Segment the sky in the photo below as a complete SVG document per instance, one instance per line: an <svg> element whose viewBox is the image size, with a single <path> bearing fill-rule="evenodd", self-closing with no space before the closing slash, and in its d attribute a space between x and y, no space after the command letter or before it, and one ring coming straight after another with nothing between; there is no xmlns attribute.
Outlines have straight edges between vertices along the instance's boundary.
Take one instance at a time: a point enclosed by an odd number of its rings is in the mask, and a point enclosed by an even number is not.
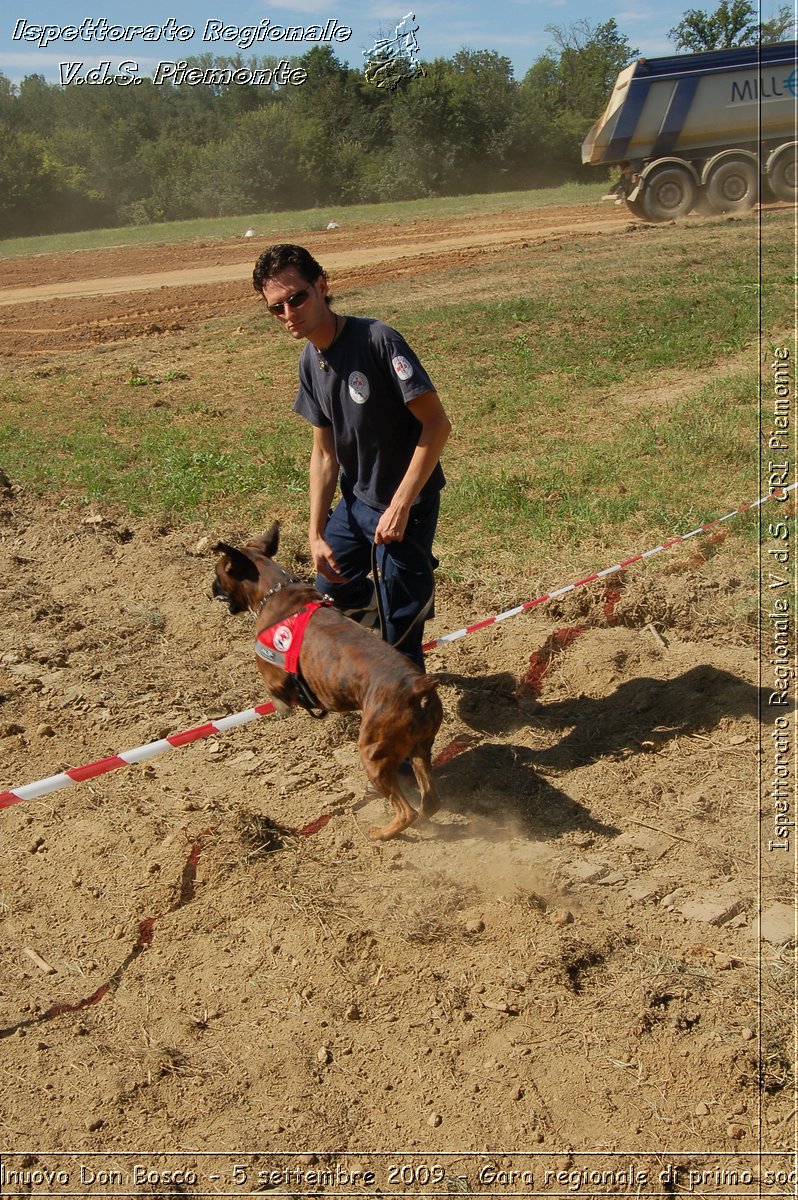
<svg viewBox="0 0 798 1200"><path fill-rule="evenodd" d="M584 19L594 26L613 18L634 49L648 57L675 52L667 34L689 7L716 8L716 0L622 0L620 6L610 0L376 0L198 0L173 0L167 4L145 0L106 0L101 4L40 0L6 0L0 15L0 72L16 84L28 74L40 74L50 83L64 82L62 63L80 63L80 75L110 60L112 73L117 73L119 63L128 62L125 74L151 77L159 63L199 53L258 55L297 56L315 44L329 44L339 59L356 68L364 64L363 54L379 37L390 34L408 13L413 12L420 58L452 57L461 48L493 50L510 59L517 79L553 44L546 25L567 26ZM247 49L237 43L248 36L239 32L267 20L274 26L323 26L335 20L338 33L351 29L349 38L316 42L262 41ZM158 39L148 41L137 35L126 41L101 40L102 25L83 26L84 21L107 22L108 27L155 26ZM226 28L230 41L213 39L213 32ZM83 27L83 34L70 42L68 28ZM778 5L774 2L769 9L763 2L762 13L767 18Z"/></svg>

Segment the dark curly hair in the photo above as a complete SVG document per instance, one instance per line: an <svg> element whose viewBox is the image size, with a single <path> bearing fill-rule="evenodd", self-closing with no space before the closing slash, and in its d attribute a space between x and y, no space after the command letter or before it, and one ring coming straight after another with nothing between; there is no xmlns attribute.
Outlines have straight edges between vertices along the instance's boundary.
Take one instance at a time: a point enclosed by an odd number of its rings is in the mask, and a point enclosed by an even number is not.
<svg viewBox="0 0 798 1200"><path fill-rule="evenodd" d="M259 257L253 271L253 287L262 296L265 283L283 270L294 267L306 282L313 284L320 278L327 279L327 273L306 248L293 244L275 244L266 249ZM331 297L327 296L327 302L331 302Z"/></svg>

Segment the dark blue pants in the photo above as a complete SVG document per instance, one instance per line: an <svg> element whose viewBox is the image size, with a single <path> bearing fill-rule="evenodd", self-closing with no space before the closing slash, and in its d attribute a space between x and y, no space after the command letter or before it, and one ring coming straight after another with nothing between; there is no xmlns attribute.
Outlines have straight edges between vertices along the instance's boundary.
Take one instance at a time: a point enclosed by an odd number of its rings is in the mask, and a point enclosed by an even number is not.
<svg viewBox="0 0 798 1200"><path fill-rule="evenodd" d="M437 494L412 506L406 534L417 546L406 540L377 546L377 563L382 584L381 594L386 622L385 639L393 645L400 639L429 599L433 586L430 564L439 565L431 554L441 500ZM373 584L370 578L372 549L375 532L381 513L358 499L344 487L344 495L329 517L324 536L332 549L345 583L333 584L318 574L315 587L331 598L337 607L349 610L367 607L373 595ZM423 669L423 621L419 622L398 648Z"/></svg>

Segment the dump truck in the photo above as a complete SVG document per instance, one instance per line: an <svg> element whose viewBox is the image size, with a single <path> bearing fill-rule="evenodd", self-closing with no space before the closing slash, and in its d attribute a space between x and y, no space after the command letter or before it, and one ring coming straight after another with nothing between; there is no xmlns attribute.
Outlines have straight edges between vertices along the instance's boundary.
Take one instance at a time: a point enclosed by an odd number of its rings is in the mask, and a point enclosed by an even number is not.
<svg viewBox="0 0 798 1200"><path fill-rule="evenodd" d="M795 202L798 195L798 41L638 60L625 68L618 77L606 109L582 143L582 160L585 164L622 167L616 193L636 216L655 222L681 218L694 209L706 213L733 213L747 210L769 191L779 200Z"/></svg>

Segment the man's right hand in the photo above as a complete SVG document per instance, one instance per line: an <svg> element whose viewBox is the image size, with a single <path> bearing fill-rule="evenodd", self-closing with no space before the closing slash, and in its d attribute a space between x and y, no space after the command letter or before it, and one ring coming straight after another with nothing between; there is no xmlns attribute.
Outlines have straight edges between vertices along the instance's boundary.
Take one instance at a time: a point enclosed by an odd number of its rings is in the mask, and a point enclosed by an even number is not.
<svg viewBox="0 0 798 1200"><path fill-rule="evenodd" d="M346 582L346 577L341 574L332 549L323 537L319 536L310 539L310 550L315 570L331 583L341 583Z"/></svg>

